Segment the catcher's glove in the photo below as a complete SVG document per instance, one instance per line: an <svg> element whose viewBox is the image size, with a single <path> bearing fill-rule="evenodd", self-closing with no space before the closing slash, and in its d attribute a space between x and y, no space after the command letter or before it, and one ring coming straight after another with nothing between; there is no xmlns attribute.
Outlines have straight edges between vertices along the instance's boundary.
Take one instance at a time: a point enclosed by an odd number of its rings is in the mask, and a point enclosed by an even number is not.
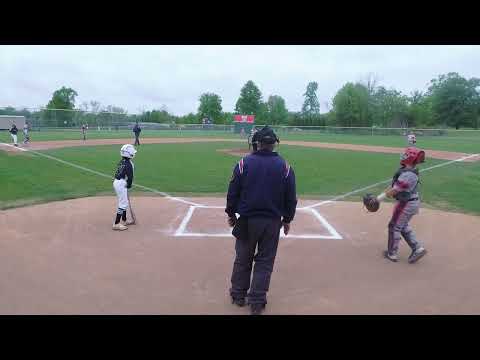
<svg viewBox="0 0 480 360"><path fill-rule="evenodd" d="M376 196L372 194L365 194L363 197L363 203L366 208L369 212L375 212L379 209L380 205L380 202L378 201Z"/></svg>

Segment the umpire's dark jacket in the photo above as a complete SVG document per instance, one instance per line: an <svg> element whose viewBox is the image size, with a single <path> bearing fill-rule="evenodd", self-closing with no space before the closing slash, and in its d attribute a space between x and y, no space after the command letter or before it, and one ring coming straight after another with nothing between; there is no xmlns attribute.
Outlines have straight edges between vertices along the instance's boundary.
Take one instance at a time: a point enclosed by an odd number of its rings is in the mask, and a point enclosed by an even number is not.
<svg viewBox="0 0 480 360"><path fill-rule="evenodd" d="M294 171L288 163L280 156L276 152L260 150L242 159L236 165L229 186L227 198L227 204L225 212L232 218L237 213L242 217L260 217L281 218L284 222L288 223L293 220L297 203Z"/></svg>

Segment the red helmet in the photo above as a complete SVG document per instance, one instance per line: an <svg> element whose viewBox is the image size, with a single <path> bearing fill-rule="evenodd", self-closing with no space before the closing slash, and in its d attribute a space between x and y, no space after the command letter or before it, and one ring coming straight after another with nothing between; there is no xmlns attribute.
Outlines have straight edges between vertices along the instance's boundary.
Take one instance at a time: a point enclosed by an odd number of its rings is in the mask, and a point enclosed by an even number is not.
<svg viewBox="0 0 480 360"><path fill-rule="evenodd" d="M403 155L402 153L400 164L403 165L409 165L414 166L425 161L425 152L422 150L418 149L414 147L407 147L405 151Z"/></svg>

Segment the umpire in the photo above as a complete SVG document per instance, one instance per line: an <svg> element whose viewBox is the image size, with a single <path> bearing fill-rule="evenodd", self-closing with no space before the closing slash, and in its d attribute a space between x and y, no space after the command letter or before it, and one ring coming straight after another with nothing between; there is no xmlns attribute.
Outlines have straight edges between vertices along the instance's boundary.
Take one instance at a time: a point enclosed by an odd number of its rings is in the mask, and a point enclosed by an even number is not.
<svg viewBox="0 0 480 360"><path fill-rule="evenodd" d="M228 224L233 227L232 233L236 238L235 248L236 253L231 280L230 295L233 303L241 307L245 305L248 291L248 301L252 315L261 314L267 303L266 295L268 290L279 240L280 230L283 225L285 236L290 231L290 223L294 217L297 203L294 171L286 161L274 151L275 143L279 143L279 139L270 127L266 126L256 133L259 149L241 160L234 168L227 195L227 205L225 211L228 215ZM250 284L251 274L254 260L253 276ZM241 215L237 220L235 213ZM257 254L254 253L258 245Z"/></svg>
<svg viewBox="0 0 480 360"><path fill-rule="evenodd" d="M140 145L139 138L141 130L140 126L139 125L137 121L132 131L134 132L135 136L135 141L134 145L137 146L139 146Z"/></svg>

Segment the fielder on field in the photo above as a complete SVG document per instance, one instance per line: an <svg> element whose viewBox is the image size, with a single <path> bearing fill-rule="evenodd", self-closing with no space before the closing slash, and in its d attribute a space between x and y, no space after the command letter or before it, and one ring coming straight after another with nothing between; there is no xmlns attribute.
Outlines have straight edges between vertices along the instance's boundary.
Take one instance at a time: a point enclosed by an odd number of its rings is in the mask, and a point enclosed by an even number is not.
<svg viewBox="0 0 480 360"><path fill-rule="evenodd" d="M113 187L117 196L118 204L113 230L123 231L128 229L127 225L133 225L135 221L127 221L127 209L129 206L128 191L132 186L134 175L134 165L131 159L133 159L137 151L132 144L126 144L121 147L120 154L122 158L118 164L114 177Z"/></svg>
<svg viewBox="0 0 480 360"><path fill-rule="evenodd" d="M83 141L86 141L86 135L87 127L84 123L81 128L82 133L83 137Z"/></svg>
<svg viewBox="0 0 480 360"><path fill-rule="evenodd" d="M30 137L28 133L29 131L29 127L27 122L25 122L23 129L23 133L24 137L23 144L26 144L30 142Z"/></svg>
<svg viewBox="0 0 480 360"><path fill-rule="evenodd" d="M17 138L18 128L17 128L15 123L12 123L11 129L9 131L13 140L13 142L14 146L18 147Z"/></svg>
<svg viewBox="0 0 480 360"><path fill-rule="evenodd" d="M416 136L411 130L410 132L407 136L407 140L408 146L412 147L416 147Z"/></svg>
<svg viewBox="0 0 480 360"><path fill-rule="evenodd" d="M413 147L408 147L401 157L401 168L394 174L391 185L383 193L376 197L372 195L368 194L364 197L364 203L369 211L377 211L379 207L379 202L387 197L396 199L396 201L391 219L388 225L388 244L387 249L384 253L385 258L393 262L398 262L398 255L399 245L402 235L412 251L408 259L408 263L414 263L426 254L427 252L423 245L416 237L414 232L409 223L413 216L419 213L420 201L418 190L419 178L419 173L416 167L419 163L423 163L425 159L425 152Z"/></svg>

